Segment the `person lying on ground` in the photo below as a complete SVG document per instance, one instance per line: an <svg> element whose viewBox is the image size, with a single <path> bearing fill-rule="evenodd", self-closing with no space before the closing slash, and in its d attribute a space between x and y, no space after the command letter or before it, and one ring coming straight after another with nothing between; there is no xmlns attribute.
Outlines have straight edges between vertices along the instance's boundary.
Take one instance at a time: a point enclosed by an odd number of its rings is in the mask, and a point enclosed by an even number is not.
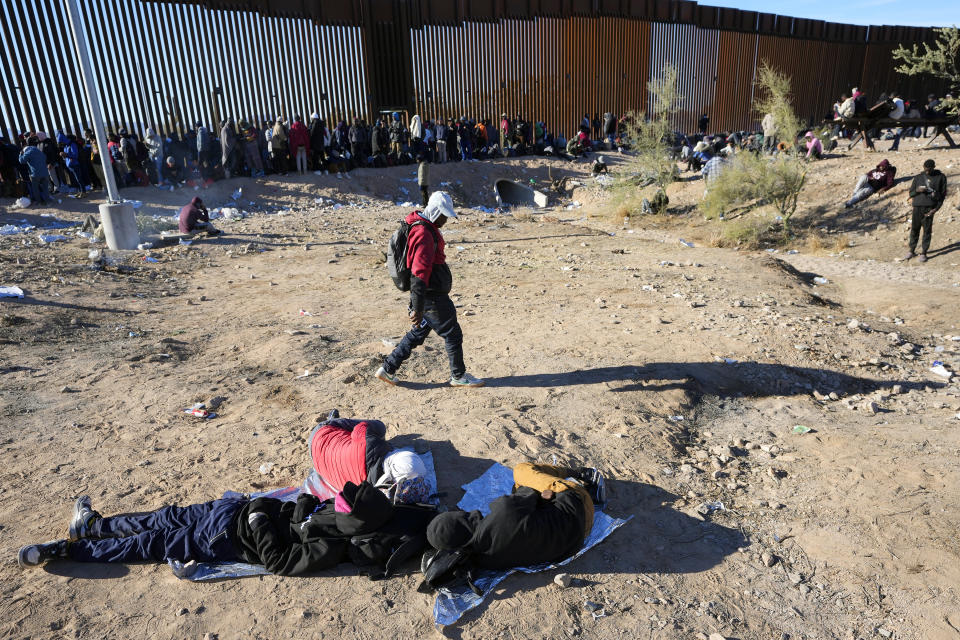
<svg viewBox="0 0 960 640"><path fill-rule="evenodd" d="M67 559L79 562L123 563L176 560L183 563L240 561L262 565L271 573L290 576L308 574L349 561L377 572L380 577L387 577L392 563L404 558L390 558L391 551L405 542L413 541L406 551L408 558L426 547L425 529L436 514L436 508L429 505L394 505L367 481L357 485L350 483L335 498L322 502L310 494L301 494L295 503L271 498L225 498L184 507L166 506L151 512L104 517L92 509L89 496L81 496L75 503L67 538L20 547L17 558L21 568L36 566L53 559ZM187 570L178 575L188 577L197 566L188 564Z"/></svg>
<svg viewBox="0 0 960 640"><path fill-rule="evenodd" d="M326 486L334 492L340 491L349 483L360 484L366 480L382 491L394 503L425 503L430 496L430 489L426 479L427 471L420 457L409 451L398 451L385 441L386 425L378 420L362 420L341 418L335 409L326 420L315 427L308 440L313 467Z"/></svg>
<svg viewBox="0 0 960 640"><path fill-rule="evenodd" d="M201 232L205 232L209 235L216 235L220 233L219 230L215 229L210 222L207 208L203 205L202 200L198 197L194 197L189 204L182 208L179 215L179 232L185 234L195 234Z"/></svg>
<svg viewBox="0 0 960 640"><path fill-rule="evenodd" d="M505 569L563 560L581 549L592 528L595 508L604 508L606 501L605 482L600 472L592 468L577 469L543 464L524 463L514 467L514 492L490 502L489 514L485 517L478 511L449 511L436 517L427 528L427 539L434 552L428 550L423 565L427 585L435 588L449 582L458 570L483 569Z"/></svg>
<svg viewBox="0 0 960 640"><path fill-rule="evenodd" d="M889 164L888 160L884 159L877 165L875 169L870 171L866 174L860 176L851 198L845 202L844 207L849 208L867 198L875 193L881 193L887 191L893 186L897 168Z"/></svg>
<svg viewBox="0 0 960 640"><path fill-rule="evenodd" d="M410 226L407 238L406 265L410 270L410 298L407 314L413 326L374 374L378 379L393 385L398 383L397 371L410 356L413 350L423 344L432 329L444 339L451 375L448 385L458 387L479 387L484 385L484 381L466 372L463 353L463 332L457 320L455 307L448 295L452 288L453 278L445 257L445 242L440 230L450 218L456 218L452 198L446 192L436 191L431 196L424 210L411 212L404 221Z"/></svg>

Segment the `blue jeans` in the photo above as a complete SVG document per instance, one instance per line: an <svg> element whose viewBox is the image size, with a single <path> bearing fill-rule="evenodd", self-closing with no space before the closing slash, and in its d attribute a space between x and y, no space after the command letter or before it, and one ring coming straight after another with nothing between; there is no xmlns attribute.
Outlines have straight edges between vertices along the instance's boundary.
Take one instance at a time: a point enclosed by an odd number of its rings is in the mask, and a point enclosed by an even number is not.
<svg viewBox="0 0 960 640"><path fill-rule="evenodd" d="M52 201L49 189L50 180L49 176L44 176L42 177L32 177L30 182L31 186L31 197L33 201L44 203Z"/></svg>
<svg viewBox="0 0 960 640"><path fill-rule="evenodd" d="M83 562L110 562L165 561L169 559L184 561L224 561L238 558L229 530L234 516L249 501L241 499L218 499L210 502L183 507L167 506L152 512L140 514L127 514L104 518L94 525L93 532L102 539L85 538L69 544L68 551L70 559Z"/></svg>
<svg viewBox="0 0 960 640"><path fill-rule="evenodd" d="M384 368L392 375L412 353L413 349L421 345L432 330L445 340L446 351L448 356L451 373L454 378L461 378L466 372L462 348L463 334L456 317L455 306L448 296L427 297L423 314L424 322L408 331L400 343L385 360Z"/></svg>

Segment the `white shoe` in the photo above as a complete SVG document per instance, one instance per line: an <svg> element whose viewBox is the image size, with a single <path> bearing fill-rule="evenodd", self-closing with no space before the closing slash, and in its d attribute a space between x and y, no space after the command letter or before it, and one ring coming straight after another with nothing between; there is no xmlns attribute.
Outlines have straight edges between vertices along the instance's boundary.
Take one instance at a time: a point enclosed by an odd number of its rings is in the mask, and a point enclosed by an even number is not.
<svg viewBox="0 0 960 640"><path fill-rule="evenodd" d="M449 384L450 386L469 387L481 387L485 386L485 381L475 377L468 373L465 373L462 377L458 378L451 377Z"/></svg>
<svg viewBox="0 0 960 640"><path fill-rule="evenodd" d="M389 384L396 386L398 383L398 379L396 375L388 373L382 365L375 373L375 377Z"/></svg>

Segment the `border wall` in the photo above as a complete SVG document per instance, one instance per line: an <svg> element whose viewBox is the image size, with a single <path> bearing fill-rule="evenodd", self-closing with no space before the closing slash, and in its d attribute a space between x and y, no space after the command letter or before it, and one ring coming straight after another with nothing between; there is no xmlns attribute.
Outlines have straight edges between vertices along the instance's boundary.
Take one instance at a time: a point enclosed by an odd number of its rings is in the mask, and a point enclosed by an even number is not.
<svg viewBox="0 0 960 640"><path fill-rule="evenodd" d="M646 83L668 63L676 67L682 104L675 126L690 132L702 112L711 116L711 131L755 128L760 116L752 111L755 71L763 59L791 77L797 113L812 123L826 115L837 96L857 85L871 97L894 90L919 99L944 88L932 78L901 76L895 72L891 53L898 45L933 41L932 29L883 26L864 27L708 6L683 0L269 0L79 0L108 128L142 132L149 125L163 132L192 127L197 120L210 126L226 115L263 124L278 116L321 114L330 123L395 110L428 117L498 118L501 113L544 121L552 130L571 135L584 114L649 109ZM9 135L27 130L80 131L90 124L64 0L3 0L0 11L0 129Z"/></svg>

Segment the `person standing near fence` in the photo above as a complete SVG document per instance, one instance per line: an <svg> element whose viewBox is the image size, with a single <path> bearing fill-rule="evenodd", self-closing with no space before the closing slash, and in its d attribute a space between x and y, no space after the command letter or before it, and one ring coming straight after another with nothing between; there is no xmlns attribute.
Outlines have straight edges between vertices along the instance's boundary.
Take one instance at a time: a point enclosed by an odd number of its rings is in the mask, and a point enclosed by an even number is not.
<svg viewBox="0 0 960 640"><path fill-rule="evenodd" d="M290 129L289 138L290 151L291 155L295 160L297 171L299 175L305 175L307 170L307 160L310 154L310 134L303 122L301 116L296 115Z"/></svg>

